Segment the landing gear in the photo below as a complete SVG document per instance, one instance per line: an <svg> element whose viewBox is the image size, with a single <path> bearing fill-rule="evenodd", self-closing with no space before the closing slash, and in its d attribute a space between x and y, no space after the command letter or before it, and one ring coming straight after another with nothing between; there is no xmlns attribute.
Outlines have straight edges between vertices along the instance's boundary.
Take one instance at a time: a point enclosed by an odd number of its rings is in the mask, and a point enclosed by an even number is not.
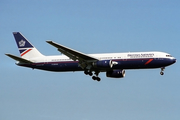
<svg viewBox="0 0 180 120"><path fill-rule="evenodd" d="M160 72L161 75L164 75L164 72Z"/></svg>
<svg viewBox="0 0 180 120"><path fill-rule="evenodd" d="M95 73L95 76L92 76L93 75L92 71L90 70L86 70L85 69L84 74L89 75L93 77L91 78L94 80L100 81L101 80L98 76L100 72L99 71L95 71L94 75Z"/></svg>
<svg viewBox="0 0 180 120"><path fill-rule="evenodd" d="M94 75L95 74L96 75L91 78L94 80L100 81L101 79L97 76L99 75L99 71L95 71Z"/></svg>
<svg viewBox="0 0 180 120"><path fill-rule="evenodd" d="M92 76L93 75L92 71L88 70L86 70L85 69L84 74Z"/></svg>
<svg viewBox="0 0 180 120"><path fill-rule="evenodd" d="M93 76L92 79L95 80L100 81L101 79L99 77Z"/></svg>
<svg viewBox="0 0 180 120"><path fill-rule="evenodd" d="M161 71L160 74L163 75L164 75L164 72L163 72L165 68L166 67L161 67Z"/></svg>

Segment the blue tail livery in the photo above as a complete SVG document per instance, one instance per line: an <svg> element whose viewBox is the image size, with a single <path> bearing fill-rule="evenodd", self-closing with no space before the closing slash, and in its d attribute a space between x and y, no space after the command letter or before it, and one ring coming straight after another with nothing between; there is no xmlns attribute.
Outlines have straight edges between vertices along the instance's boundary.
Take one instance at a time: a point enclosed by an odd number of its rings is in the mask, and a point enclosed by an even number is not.
<svg viewBox="0 0 180 120"><path fill-rule="evenodd" d="M43 56L29 41L19 32L13 32L14 37L18 48L21 56L22 58L26 58L30 59L30 58Z"/></svg>

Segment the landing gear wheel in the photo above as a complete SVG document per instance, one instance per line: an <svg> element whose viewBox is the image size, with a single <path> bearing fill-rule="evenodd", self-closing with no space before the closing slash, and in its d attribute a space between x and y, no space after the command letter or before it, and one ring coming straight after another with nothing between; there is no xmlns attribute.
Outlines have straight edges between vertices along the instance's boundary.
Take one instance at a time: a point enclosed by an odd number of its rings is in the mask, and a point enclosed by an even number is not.
<svg viewBox="0 0 180 120"><path fill-rule="evenodd" d="M160 72L161 75L164 75L164 72Z"/></svg>
<svg viewBox="0 0 180 120"><path fill-rule="evenodd" d="M94 74L91 72L89 72L89 75L92 76Z"/></svg>
<svg viewBox="0 0 180 120"><path fill-rule="evenodd" d="M98 76L97 79L98 82L101 80Z"/></svg>
<svg viewBox="0 0 180 120"><path fill-rule="evenodd" d="M94 80L96 80L96 77L94 76L91 78Z"/></svg>
<svg viewBox="0 0 180 120"><path fill-rule="evenodd" d="M85 70L84 73L84 74L92 76L94 74L90 71Z"/></svg>
<svg viewBox="0 0 180 120"><path fill-rule="evenodd" d="M99 77L93 76L92 79L95 80L100 81L101 79Z"/></svg>
<svg viewBox="0 0 180 120"><path fill-rule="evenodd" d="M88 71L84 71L84 74L88 75Z"/></svg>

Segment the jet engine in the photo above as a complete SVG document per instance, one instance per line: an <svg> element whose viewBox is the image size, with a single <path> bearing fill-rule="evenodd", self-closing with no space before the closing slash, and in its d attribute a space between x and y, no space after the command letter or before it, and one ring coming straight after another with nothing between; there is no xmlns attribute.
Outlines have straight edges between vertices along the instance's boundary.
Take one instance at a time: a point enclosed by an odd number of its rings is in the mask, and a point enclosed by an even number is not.
<svg viewBox="0 0 180 120"><path fill-rule="evenodd" d="M102 61L97 61L93 63L93 66L97 68L106 68L104 69L108 68L112 68L114 63L113 62L112 60L100 60Z"/></svg>
<svg viewBox="0 0 180 120"><path fill-rule="evenodd" d="M125 70L114 70L110 71L107 71L106 74L107 77L116 78L121 78L125 77Z"/></svg>

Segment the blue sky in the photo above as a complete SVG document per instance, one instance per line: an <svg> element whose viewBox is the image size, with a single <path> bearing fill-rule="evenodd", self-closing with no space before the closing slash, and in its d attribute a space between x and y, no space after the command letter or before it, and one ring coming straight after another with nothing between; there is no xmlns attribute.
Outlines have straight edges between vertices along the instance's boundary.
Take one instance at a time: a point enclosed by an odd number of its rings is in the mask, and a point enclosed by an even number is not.
<svg viewBox="0 0 180 120"><path fill-rule="evenodd" d="M60 0L37 0L15 0L1 0L0 5L0 56L1 60L0 65L0 119L3 120L68 120L117 120L121 119L126 120L178 120L180 117L179 113L180 109L180 85L179 62L165 69L165 76L159 75L160 69L148 70L126 70L126 77L121 79L116 79L106 78L104 73L100 73L101 82L92 81L91 77L87 76L82 72L56 73L19 67L15 65L13 60L3 54L10 53L15 55L19 55L12 33L15 31L19 31L34 44L39 51L46 55L58 55L59 52L44 41L51 40L85 53L96 53L146 51L161 51L169 53L179 60L180 58L179 52L180 38L180 2L177 0L110 0L71 0L64 1Z"/></svg>

